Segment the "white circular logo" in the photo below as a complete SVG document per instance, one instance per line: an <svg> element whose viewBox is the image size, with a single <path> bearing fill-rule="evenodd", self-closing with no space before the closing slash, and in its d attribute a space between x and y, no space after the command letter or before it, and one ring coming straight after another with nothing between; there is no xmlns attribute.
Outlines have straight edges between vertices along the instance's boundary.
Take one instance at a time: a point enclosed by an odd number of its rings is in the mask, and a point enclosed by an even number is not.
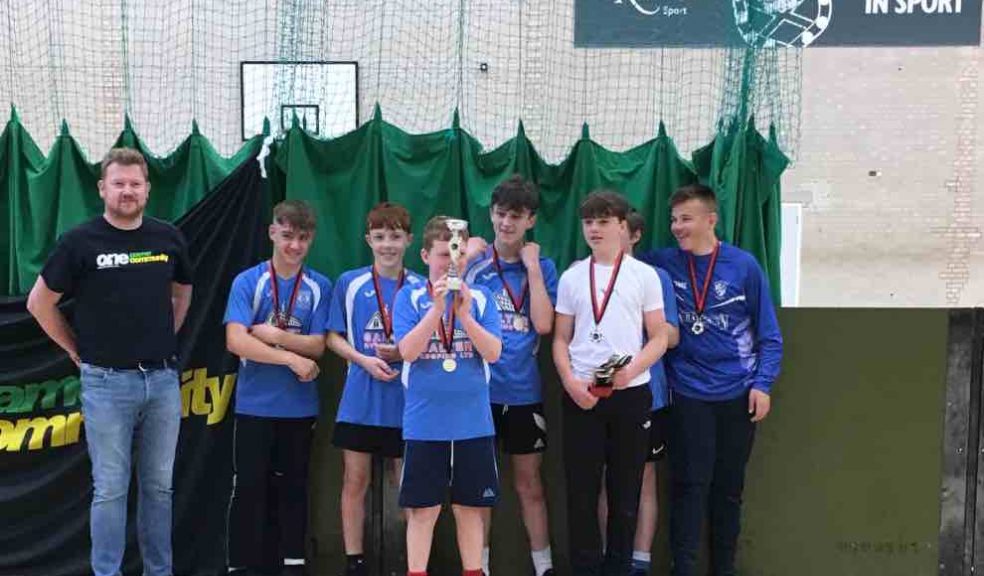
<svg viewBox="0 0 984 576"><path fill-rule="evenodd" d="M813 43L829 26L832 13L832 0L732 0L735 22L744 41L754 47L771 47L775 46L806 47Z"/></svg>

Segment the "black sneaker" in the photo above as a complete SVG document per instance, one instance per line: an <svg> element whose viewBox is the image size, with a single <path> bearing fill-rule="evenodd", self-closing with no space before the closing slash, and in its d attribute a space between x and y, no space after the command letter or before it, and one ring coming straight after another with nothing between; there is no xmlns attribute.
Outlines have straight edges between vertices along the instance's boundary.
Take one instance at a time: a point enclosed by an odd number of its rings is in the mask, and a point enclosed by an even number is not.
<svg viewBox="0 0 984 576"><path fill-rule="evenodd" d="M368 576L368 564L364 558L357 562L348 561L344 576Z"/></svg>

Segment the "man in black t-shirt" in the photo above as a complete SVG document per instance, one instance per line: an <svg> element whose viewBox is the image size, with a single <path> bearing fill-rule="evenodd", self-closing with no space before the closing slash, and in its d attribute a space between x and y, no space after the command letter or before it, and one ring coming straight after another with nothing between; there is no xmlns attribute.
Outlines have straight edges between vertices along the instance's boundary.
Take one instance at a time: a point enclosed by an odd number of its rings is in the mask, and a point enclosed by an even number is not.
<svg viewBox="0 0 984 576"><path fill-rule="evenodd" d="M91 564L95 576L119 575L125 547L127 498L133 444L137 447L139 488L138 538L146 576L171 576L172 474L181 416L180 389L175 361L176 335L190 307L192 274L183 235L175 226L143 215L150 189L146 162L138 151L120 148L111 150L102 163L99 191L105 207L102 215L65 232L50 255L29 296L27 308L51 339L64 349L81 370L82 405L87 445L92 464L94 489L90 524L92 545ZM56 306L64 294L76 300L71 326Z"/></svg>

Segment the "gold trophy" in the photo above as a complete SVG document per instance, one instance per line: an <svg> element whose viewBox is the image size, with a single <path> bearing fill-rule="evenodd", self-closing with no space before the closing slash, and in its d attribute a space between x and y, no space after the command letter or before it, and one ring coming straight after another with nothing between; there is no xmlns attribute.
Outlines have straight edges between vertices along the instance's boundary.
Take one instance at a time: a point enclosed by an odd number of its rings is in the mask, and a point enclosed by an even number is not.
<svg viewBox="0 0 984 576"><path fill-rule="evenodd" d="M450 291L456 291L460 290L462 282L457 264L466 249L465 242L461 232L467 231L468 225L468 221L457 219L446 219L446 225L451 232L451 237L449 243L449 247L451 255L451 260L447 274L447 286Z"/></svg>

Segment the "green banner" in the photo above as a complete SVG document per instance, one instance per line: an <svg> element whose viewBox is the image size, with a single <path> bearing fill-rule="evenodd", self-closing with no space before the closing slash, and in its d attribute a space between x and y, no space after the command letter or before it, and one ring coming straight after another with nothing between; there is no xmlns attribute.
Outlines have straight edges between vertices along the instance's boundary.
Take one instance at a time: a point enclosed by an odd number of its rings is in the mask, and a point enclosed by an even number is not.
<svg viewBox="0 0 984 576"><path fill-rule="evenodd" d="M575 0L575 47L762 47L785 46L795 47L818 46L979 46L981 37L981 0Z"/></svg>

